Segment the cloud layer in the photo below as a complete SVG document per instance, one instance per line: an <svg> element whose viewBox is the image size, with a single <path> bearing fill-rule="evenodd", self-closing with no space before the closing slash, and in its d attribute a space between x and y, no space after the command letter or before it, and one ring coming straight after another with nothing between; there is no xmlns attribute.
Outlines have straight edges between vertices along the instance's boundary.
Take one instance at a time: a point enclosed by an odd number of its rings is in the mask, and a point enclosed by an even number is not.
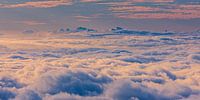
<svg viewBox="0 0 200 100"><path fill-rule="evenodd" d="M188 19L199 18L200 13L199 12L200 6L199 4L181 3L183 4L177 3L175 3L179 0L152 0L148 1L144 0L129 0L125 1L119 2L113 2L109 4L111 5L110 9L113 13L114 11L115 16L122 18L126 18L141 19Z"/></svg>
<svg viewBox="0 0 200 100"><path fill-rule="evenodd" d="M199 12L200 6L200 2L198 1L190 1L172 0L123 0L115 1L111 0L107 1L101 0L80 0L76 1L70 0L39 0L35 1L27 1L19 3L11 4L0 4L0 8L19 8L23 7L28 8L47 8L63 6L71 5L75 5L78 3L90 3L108 5L108 9L107 10L112 12L114 16L119 18L123 18L128 19L126 18L135 19L192 19L199 18L200 14ZM89 20L84 20L87 21Z"/></svg>
<svg viewBox="0 0 200 100"><path fill-rule="evenodd" d="M133 100L162 100L177 100L175 99L192 100L198 98L200 94L200 79L199 75L200 55L200 35L197 33L173 33L167 32L163 33L143 31L128 30L118 27L107 32L103 33L83 31L66 31L57 33L25 33L9 35L7 34L2 35L0 42L1 50L0 57L0 99L7 100L64 100Z"/></svg>

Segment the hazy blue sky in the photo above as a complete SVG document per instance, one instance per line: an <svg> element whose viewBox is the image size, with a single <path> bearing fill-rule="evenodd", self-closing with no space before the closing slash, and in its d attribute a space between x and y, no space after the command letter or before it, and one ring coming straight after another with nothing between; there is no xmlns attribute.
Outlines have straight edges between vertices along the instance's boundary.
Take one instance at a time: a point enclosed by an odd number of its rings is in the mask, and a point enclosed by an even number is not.
<svg viewBox="0 0 200 100"><path fill-rule="evenodd" d="M49 31L54 30L58 28L74 28L79 26L83 26L91 28L95 28L99 30L106 30L113 27L120 26L130 29L143 30L162 31L166 30L179 31L192 31L200 29L200 0L0 0L0 31L21 31L29 29L32 29L40 31Z"/></svg>

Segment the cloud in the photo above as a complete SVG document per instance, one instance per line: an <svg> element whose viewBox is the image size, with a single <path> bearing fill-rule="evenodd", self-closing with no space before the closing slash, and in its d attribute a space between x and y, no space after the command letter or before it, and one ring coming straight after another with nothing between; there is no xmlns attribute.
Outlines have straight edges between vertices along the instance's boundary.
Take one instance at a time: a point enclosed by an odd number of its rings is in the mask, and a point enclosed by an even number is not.
<svg viewBox="0 0 200 100"><path fill-rule="evenodd" d="M0 7L3 8L17 8L22 7L35 8L33 7L40 8L45 8L54 7L62 5L71 5L72 4L72 0L43 0L45 1L40 0L38 1L33 1L25 2L17 4L3 4L5 5L1 4Z"/></svg>
<svg viewBox="0 0 200 100"><path fill-rule="evenodd" d="M2 75L4 76L0 76L0 99L3 100L8 100L15 97L16 95L17 94L13 91L16 89L19 89L23 87L23 85L19 83L14 79L12 78L14 77L8 78L10 77L4 77L7 75Z"/></svg>
<svg viewBox="0 0 200 100"><path fill-rule="evenodd" d="M91 21L91 19L90 21L91 17L85 16L75 16L76 19L81 22L87 22Z"/></svg>
<svg viewBox="0 0 200 100"><path fill-rule="evenodd" d="M63 5L71 5L76 2L72 0L36 0L34 1L30 1L14 4L0 4L0 8L18 8L22 7L33 8L46 8L55 7ZM78 2L86 2L84 3L91 2L95 2L100 1L102 0L81 0Z"/></svg>
<svg viewBox="0 0 200 100"><path fill-rule="evenodd" d="M137 63L153 63L163 61L161 59L157 59L152 57L148 58L141 57L138 57L134 58L125 58L122 60L126 62Z"/></svg>
<svg viewBox="0 0 200 100"><path fill-rule="evenodd" d="M17 21L19 22L15 22L17 23L29 25L33 26L36 25L45 25L47 23L36 21Z"/></svg>
<svg viewBox="0 0 200 100"><path fill-rule="evenodd" d="M80 0L80 2L96 2L101 1L103 0Z"/></svg>
<svg viewBox="0 0 200 100"><path fill-rule="evenodd" d="M192 54L188 56L189 59L196 63L200 63L200 55L198 54Z"/></svg>
<svg viewBox="0 0 200 100"><path fill-rule="evenodd" d="M199 12L200 6L199 4L195 4L181 3L183 4L178 3L177 4L175 0L128 0L120 2L103 3L110 5L110 6L109 10L113 12L116 17L121 18L140 19L188 19L199 18L200 14ZM141 5L142 3L146 3L145 5Z"/></svg>
<svg viewBox="0 0 200 100"><path fill-rule="evenodd" d="M92 20L92 19L99 18L100 14L96 14L88 16L83 16L81 15L75 16L76 19L81 22L88 22Z"/></svg>
<svg viewBox="0 0 200 100"><path fill-rule="evenodd" d="M50 34L50 36L46 36L33 39L31 35L19 34L23 37L3 37L0 42L2 46L5 46L12 50L2 50L0 58L1 63L0 72L0 99L6 100L10 99L17 100L74 100L136 100L156 100L197 99L200 93L199 68L199 34L186 34L164 35L133 35L119 34L110 32L106 33L89 33L75 32L77 33L65 34ZM88 39L88 34L107 35L103 38L89 37ZM112 30L115 31L123 30L123 28L118 27ZM165 41L174 41L178 43L173 45ZM32 58L27 60L23 60L23 57Z"/></svg>
<svg viewBox="0 0 200 100"><path fill-rule="evenodd" d="M191 19L200 18L200 11L199 13L200 6L200 2L195 0L193 1L189 1L169 0L129 0L117 1L91 0L80 0L76 1L72 0L39 0L35 1L29 1L20 3L10 4L0 4L0 8L19 8L23 7L30 8L48 8L60 6L65 5L63 6L70 5L74 5L77 3L90 3L108 5L108 10L112 12L112 16L113 15L118 18L133 19ZM88 17L87 18L83 16L82 17L78 16L75 17L79 19L79 21L86 22L90 21ZM35 25L35 23L30 23L30 22L27 24ZM100 13L100 14L104 15L101 13Z"/></svg>
<svg viewBox="0 0 200 100"><path fill-rule="evenodd" d="M110 84L105 94L108 95L114 99L115 100L131 100L129 99L138 100L136 99L143 100L150 100L148 99L155 100L164 100L179 99L186 98L192 94L192 90L189 87L176 84L170 83L165 84L161 85L157 85L157 88L153 88L153 86L147 86L143 84L133 82L129 80L125 80L121 81L115 81L114 83ZM152 84L151 82L146 83L149 84L147 83Z"/></svg>
<svg viewBox="0 0 200 100"><path fill-rule="evenodd" d="M0 88L0 99L3 100L8 100L15 97L15 94L12 92L5 89Z"/></svg>
<svg viewBox="0 0 200 100"><path fill-rule="evenodd" d="M111 82L111 80L109 77L103 76L95 76L91 74L82 72L66 72L61 74L57 76L58 75L53 75L51 74L55 73L59 74L56 72L51 72L41 77L38 81L38 83L34 84L34 86L35 90L40 92L41 93L47 93L52 95L57 94L61 92L65 92L69 94L83 96L96 96L102 94L103 90L104 92L103 85L103 84Z"/></svg>
<svg viewBox="0 0 200 100"><path fill-rule="evenodd" d="M11 78L5 77L0 77L0 87L14 88L19 88L23 86L17 82L17 81Z"/></svg>
<svg viewBox="0 0 200 100"><path fill-rule="evenodd" d="M35 91L26 89L21 89L23 90L20 90L18 95L13 99L15 100L42 100L42 99Z"/></svg>

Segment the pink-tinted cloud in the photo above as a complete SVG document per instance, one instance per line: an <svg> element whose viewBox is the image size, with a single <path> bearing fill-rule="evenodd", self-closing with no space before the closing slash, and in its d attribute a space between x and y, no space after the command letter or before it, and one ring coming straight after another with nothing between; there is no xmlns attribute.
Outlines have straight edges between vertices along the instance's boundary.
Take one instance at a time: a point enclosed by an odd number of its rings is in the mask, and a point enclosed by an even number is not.
<svg viewBox="0 0 200 100"><path fill-rule="evenodd" d="M43 8L47 8L54 7L62 5L70 5L74 3L76 1L72 0L36 0L38 1L33 1L27 2L16 4L9 4L11 5L7 4L0 4L0 8L13 8L26 7L30 7ZM80 2L95 2L100 1L102 0L80 0Z"/></svg>
<svg viewBox="0 0 200 100"><path fill-rule="evenodd" d="M138 2L136 3L141 2L146 2L157 3L161 3L174 2L176 0L128 0L126 1L136 2L134 3Z"/></svg>
<svg viewBox="0 0 200 100"><path fill-rule="evenodd" d="M86 16L75 16L75 17L78 21L85 22L89 22L90 21L90 17Z"/></svg>
<svg viewBox="0 0 200 100"><path fill-rule="evenodd" d="M80 0L80 2L96 2L101 1L103 0Z"/></svg>
<svg viewBox="0 0 200 100"><path fill-rule="evenodd" d="M179 3L181 4L176 3L176 0L130 0L116 1L92 0L77 0L79 1L71 0L38 0L36 1L32 1L15 4L0 4L0 8L17 8L21 7L36 8L45 8L56 7L62 5L70 5L75 4L78 2L88 3L89 2L96 2L97 4L101 4L108 5L108 10L115 16L121 18L140 19L185 19L200 18L200 11L199 13L200 8L200 4L196 3L195 4L191 2L186 4L184 3ZM86 20L86 18L83 19Z"/></svg>
<svg viewBox="0 0 200 100"><path fill-rule="evenodd" d="M71 5L73 0L47 0L43 1L33 1L16 4L5 5L1 4L3 5L0 5L1 8L11 8L26 7L31 7L44 8L55 7L61 5Z"/></svg>
<svg viewBox="0 0 200 100"><path fill-rule="evenodd" d="M185 19L200 18L200 14L199 9L200 11L200 5L184 4L178 4L174 3L174 0L136 0L126 0L128 1L120 2L109 3L110 7L109 10L113 12L114 16L121 18L125 18L142 19ZM145 6L137 5L137 3L148 3L148 2L159 5L160 6Z"/></svg>
<svg viewBox="0 0 200 100"><path fill-rule="evenodd" d="M118 4L118 6L122 5L126 6L127 5L132 5L136 3L170 3L176 1L174 0L123 0L125 1L117 2L101 2L97 4L106 4L112 6L117 6Z"/></svg>
<svg viewBox="0 0 200 100"><path fill-rule="evenodd" d="M97 14L93 14L95 15L85 16L79 15L74 17L79 21L84 22L88 22L95 18L97 18L101 15Z"/></svg>
<svg viewBox="0 0 200 100"><path fill-rule="evenodd" d="M45 25L47 23L37 21L29 20L27 21L18 21L14 23L18 23L32 26L37 25Z"/></svg>

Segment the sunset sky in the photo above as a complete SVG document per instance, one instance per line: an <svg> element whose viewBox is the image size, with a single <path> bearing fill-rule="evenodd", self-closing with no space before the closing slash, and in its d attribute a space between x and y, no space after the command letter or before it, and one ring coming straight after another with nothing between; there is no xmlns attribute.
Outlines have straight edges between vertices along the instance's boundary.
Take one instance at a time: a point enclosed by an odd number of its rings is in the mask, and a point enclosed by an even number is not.
<svg viewBox="0 0 200 100"><path fill-rule="evenodd" d="M194 31L200 29L200 0L0 0L0 31L20 31L27 30L31 29L39 31L51 31L60 28L65 27L73 28L81 26L92 28L99 30L107 30L114 27L119 26L124 27L128 29L143 30L158 31L171 30L169 31L183 32Z"/></svg>
<svg viewBox="0 0 200 100"><path fill-rule="evenodd" d="M200 6L200 0L0 0L0 100L200 100Z"/></svg>

